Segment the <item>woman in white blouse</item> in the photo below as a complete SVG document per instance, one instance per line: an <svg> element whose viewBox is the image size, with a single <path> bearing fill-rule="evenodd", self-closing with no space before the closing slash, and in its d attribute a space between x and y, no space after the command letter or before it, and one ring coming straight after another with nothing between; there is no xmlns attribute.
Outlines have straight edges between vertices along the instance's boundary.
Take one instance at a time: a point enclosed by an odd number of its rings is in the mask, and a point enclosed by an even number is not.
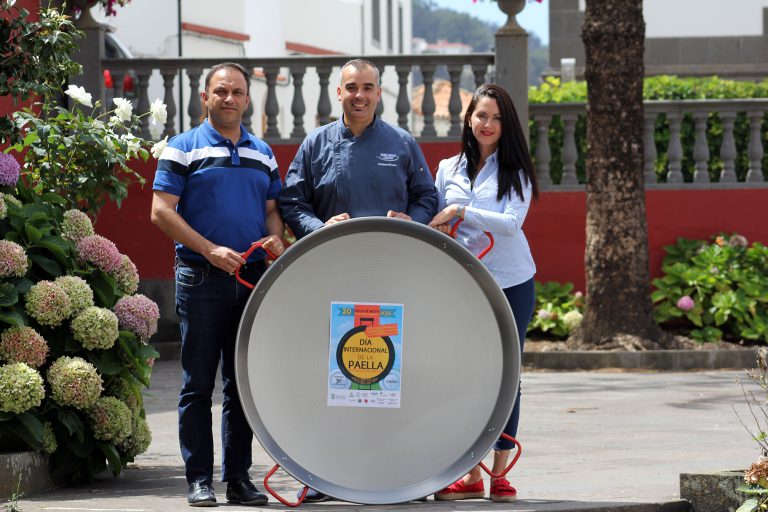
<svg viewBox="0 0 768 512"><path fill-rule="evenodd" d="M440 162L436 177L441 209L429 225L448 234L457 219L463 219L455 239L477 255L489 244L485 231L490 232L496 241L494 247L482 260L503 290L510 304L517 326L522 351L528 324L533 314L535 298L534 283L535 265L522 226L532 199L538 196L537 180L524 135L513 104L507 92L497 85L485 84L477 89L466 111L459 154ZM436 500L455 500L485 497L481 468L475 467L464 478L434 494ZM517 492L505 478L491 479L490 500L506 502L515 500ZM494 448L493 473L498 474L505 469L513 443L501 438ZM504 432L515 438L519 420L520 394Z"/></svg>

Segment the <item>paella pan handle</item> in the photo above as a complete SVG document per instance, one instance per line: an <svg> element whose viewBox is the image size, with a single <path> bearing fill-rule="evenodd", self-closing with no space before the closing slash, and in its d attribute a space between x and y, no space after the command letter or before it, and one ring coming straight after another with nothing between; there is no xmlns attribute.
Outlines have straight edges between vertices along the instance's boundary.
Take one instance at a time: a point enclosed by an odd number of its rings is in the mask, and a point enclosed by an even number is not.
<svg viewBox="0 0 768 512"><path fill-rule="evenodd" d="M488 237L489 241L489 245L478 255L478 259L482 259L493 247L495 242L493 235L489 232L485 230L484 234ZM460 217L454 224L450 232L450 237L456 239L456 233L460 224L464 221Z"/></svg>
<svg viewBox="0 0 768 512"><path fill-rule="evenodd" d="M511 469L515 465L521 454L522 448L519 442L514 438L502 432L501 437L507 440L511 441L515 444L517 449L515 455L512 460L509 464L502 472L498 474L494 474L483 462L480 462L479 465L491 478L503 478Z"/></svg>
<svg viewBox="0 0 768 512"><path fill-rule="evenodd" d="M262 248L266 252L268 257L272 259L276 259L277 257L267 249L262 246L264 245L260 242L256 242L245 252L240 256L245 260L257 249ZM250 289L252 289L256 286L246 281L240 277L240 270L243 266L241 264L235 271L235 277L238 282Z"/></svg>
<svg viewBox="0 0 768 512"><path fill-rule="evenodd" d="M276 464L266 475L263 482L264 487L269 494L283 504L289 507L296 507L302 504L304 500L309 489L309 487L305 485L296 502L291 502L285 499L281 496L269 486L268 481L271 476L280 468L280 464Z"/></svg>

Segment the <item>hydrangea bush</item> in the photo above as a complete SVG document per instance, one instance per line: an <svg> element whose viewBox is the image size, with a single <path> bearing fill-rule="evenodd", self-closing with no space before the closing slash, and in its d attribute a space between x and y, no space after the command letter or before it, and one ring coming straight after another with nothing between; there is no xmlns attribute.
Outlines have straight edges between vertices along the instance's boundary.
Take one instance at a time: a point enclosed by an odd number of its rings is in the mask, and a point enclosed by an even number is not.
<svg viewBox="0 0 768 512"><path fill-rule="evenodd" d="M667 254L662 264L663 277L653 280L655 290L652 295L656 320L663 325L685 331L692 337L701 341L713 341L724 339L735 341L743 339L757 341L768 342L768 248L757 241L750 245L744 236L737 234L719 234L708 241L679 239L675 245L664 247Z"/></svg>
<svg viewBox="0 0 768 512"><path fill-rule="evenodd" d="M539 335L561 338L565 338L578 329L581 324L585 302L583 294L579 291L573 292L574 285L570 283L560 284L554 281L545 283L535 282L536 300L534 315L528 327L528 333L535 333Z"/></svg>
<svg viewBox="0 0 768 512"><path fill-rule="evenodd" d="M67 200L53 193L40 194L18 179L18 166L11 165L6 154L0 158L0 362L0 451L32 449L51 454L53 475L63 481L84 481L108 467L115 474L149 446L151 435L146 421L141 389L150 385L151 361L159 354L146 342L156 330L159 313L156 304L143 295L136 295L139 280L135 265L112 242L96 234L88 215L76 210L67 210Z"/></svg>

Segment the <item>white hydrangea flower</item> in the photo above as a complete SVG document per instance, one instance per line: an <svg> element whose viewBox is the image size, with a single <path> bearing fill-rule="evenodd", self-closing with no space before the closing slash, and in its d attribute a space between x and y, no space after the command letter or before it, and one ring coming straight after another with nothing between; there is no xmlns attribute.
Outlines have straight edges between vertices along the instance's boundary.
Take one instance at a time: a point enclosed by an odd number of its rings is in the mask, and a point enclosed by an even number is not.
<svg viewBox="0 0 768 512"><path fill-rule="evenodd" d="M69 96L78 103L82 104L89 107L93 107L92 100L92 95L86 92L84 88L70 84L67 91L64 93Z"/></svg>

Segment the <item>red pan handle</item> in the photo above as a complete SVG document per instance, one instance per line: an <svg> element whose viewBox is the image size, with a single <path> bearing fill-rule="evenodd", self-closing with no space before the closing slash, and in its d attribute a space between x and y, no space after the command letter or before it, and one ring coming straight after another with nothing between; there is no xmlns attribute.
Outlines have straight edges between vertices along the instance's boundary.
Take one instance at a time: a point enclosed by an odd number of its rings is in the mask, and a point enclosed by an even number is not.
<svg viewBox="0 0 768 512"><path fill-rule="evenodd" d="M260 242L256 242L245 252L240 256L246 260L256 249L262 248L266 252L268 257L272 259L276 259L277 257L267 249L262 246L264 245ZM256 286L246 281L240 277L240 271L243 265L240 265L235 271L235 277L238 282L250 289L252 289Z"/></svg>
<svg viewBox="0 0 768 512"><path fill-rule="evenodd" d="M495 242L493 235L489 232L485 230L484 234L488 237L489 241L489 245L478 255L478 259L482 259L493 247ZM460 217L453 226L450 233L450 236L455 239L457 230L459 226L464 220Z"/></svg>
<svg viewBox="0 0 768 512"><path fill-rule="evenodd" d="M297 507L302 504L304 500L309 489L309 487L305 485L303 489L296 502L291 502L285 499L281 496L269 486L268 481L271 476L280 468L280 464L276 464L267 474L264 479L263 483L265 488L269 494L283 504L289 507Z"/></svg>
<svg viewBox="0 0 768 512"><path fill-rule="evenodd" d="M499 474L495 474L482 462L480 462L480 466L490 477L495 478L503 478L511 469L515 465L521 454L522 448L519 442L514 438L508 435L502 432L501 437L513 442L516 446L517 450L515 455L512 460L506 468Z"/></svg>

